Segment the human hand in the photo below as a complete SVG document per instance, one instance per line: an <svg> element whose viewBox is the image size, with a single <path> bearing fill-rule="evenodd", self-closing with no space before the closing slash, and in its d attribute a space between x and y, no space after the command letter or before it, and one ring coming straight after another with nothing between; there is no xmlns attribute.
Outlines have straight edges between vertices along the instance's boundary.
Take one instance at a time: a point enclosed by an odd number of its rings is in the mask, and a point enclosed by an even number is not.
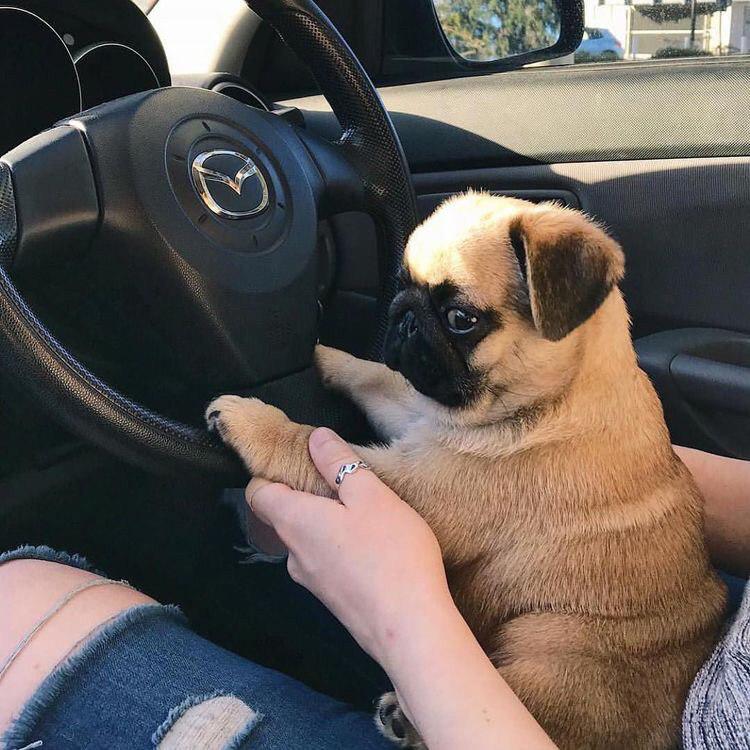
<svg viewBox="0 0 750 750"><path fill-rule="evenodd" d="M363 648L386 668L389 658L397 649L400 639L409 637L409 619L417 612L422 619L437 609L454 607L449 593L438 542L425 521L370 471L361 470L347 476L339 488L339 503L330 499L295 491L284 485L253 478L245 492L253 514L273 529L289 552L287 565L291 577L318 597L347 628ZM329 429L319 428L312 433L309 442L310 454L322 476L335 489L335 477L341 465L359 460L351 447Z"/></svg>
<svg viewBox="0 0 750 750"><path fill-rule="evenodd" d="M338 490L341 503L254 478L245 494L254 514L274 531L289 551L287 567L293 579L314 593L348 629L363 648L384 667L394 686L402 709L430 748L550 748L554 746L489 661L457 610L449 592L438 542L425 521L370 471L361 470L347 476ZM310 435L309 450L315 465L333 490L339 466L359 459L351 447L328 429L318 429Z"/></svg>

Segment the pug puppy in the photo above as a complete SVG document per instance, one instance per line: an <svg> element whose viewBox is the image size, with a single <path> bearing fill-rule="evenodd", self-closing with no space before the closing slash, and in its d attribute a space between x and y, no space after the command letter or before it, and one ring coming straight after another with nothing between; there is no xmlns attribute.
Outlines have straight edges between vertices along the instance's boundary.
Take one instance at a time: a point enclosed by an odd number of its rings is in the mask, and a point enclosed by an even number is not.
<svg viewBox="0 0 750 750"><path fill-rule="evenodd" d="M686 468L674 454L657 395L636 361L625 303L618 287L625 261L619 244L581 213L556 206L470 193L447 201L411 235L404 257L402 290L392 303L384 364L360 360L340 351L318 346L317 363L325 383L351 397L366 413L386 444L355 449L383 480L426 519L440 542L454 600L487 654L522 701L561 748L673 748L678 741L681 711L690 683L713 646L724 610L726 592L711 568L703 538L702 499ZM312 427L294 424L279 410L256 400L224 395L207 408L208 420L255 474L318 494L331 494L307 454L307 439ZM391 693L382 699L376 722L401 748L422 746Z"/></svg>

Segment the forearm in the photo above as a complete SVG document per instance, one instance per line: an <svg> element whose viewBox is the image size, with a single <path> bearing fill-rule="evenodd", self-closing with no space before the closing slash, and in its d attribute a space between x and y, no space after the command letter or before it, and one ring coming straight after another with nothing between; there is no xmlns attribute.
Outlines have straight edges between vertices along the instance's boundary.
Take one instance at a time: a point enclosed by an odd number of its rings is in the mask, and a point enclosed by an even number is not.
<svg viewBox="0 0 750 750"><path fill-rule="evenodd" d="M750 462L722 457L687 448L675 447L676 452L691 472L705 499L706 538L711 556L716 565L729 572L745 576L750 575Z"/></svg>
<svg viewBox="0 0 750 750"><path fill-rule="evenodd" d="M552 742L508 686L483 652L463 619L449 598L446 603L413 609L412 616L403 619L401 625L388 631L387 642L383 648L383 665L397 690L402 706L431 750L451 750L470 747L475 750L555 748Z"/></svg>

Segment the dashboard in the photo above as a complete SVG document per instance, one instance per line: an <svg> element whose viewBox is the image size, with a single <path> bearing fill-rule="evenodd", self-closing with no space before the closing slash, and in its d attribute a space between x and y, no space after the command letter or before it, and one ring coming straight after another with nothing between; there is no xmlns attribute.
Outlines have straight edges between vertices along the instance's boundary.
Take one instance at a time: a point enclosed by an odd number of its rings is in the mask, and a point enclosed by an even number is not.
<svg viewBox="0 0 750 750"><path fill-rule="evenodd" d="M0 2L0 77L3 94L0 109L0 155L60 120L112 99L171 84L167 60L159 38L144 14L131 0L19 0L11 3Z"/></svg>
<svg viewBox="0 0 750 750"><path fill-rule="evenodd" d="M132 0L18 0L7 2L0 1L0 155L62 120L99 105L128 95L175 84L210 89L252 107L283 114L298 124L303 124L300 113L275 104L237 75L217 72L182 76L173 81L162 43L148 18ZM201 0L208 4L218 0Z"/></svg>
<svg viewBox="0 0 750 750"><path fill-rule="evenodd" d="M82 111L124 96L173 84L167 59L159 37L146 16L132 0L18 0L7 2L0 1L0 79L3 83L3 97L0 101L0 155L58 122ZM224 72L179 80L174 83L211 89L250 106L270 111L276 107L236 76Z"/></svg>
<svg viewBox="0 0 750 750"><path fill-rule="evenodd" d="M145 15L129 0L18 0L13 3L0 2L0 75L3 81L3 102L0 108L0 155L60 120L113 99L170 84L169 66L160 41Z"/></svg>
<svg viewBox="0 0 750 750"><path fill-rule="evenodd" d="M18 0L7 2L0 1L0 155L64 119L103 103L125 96L173 84L163 44L147 17L132 0ZM237 76L225 72L184 77L174 83L210 89L253 107L271 111L279 108ZM203 0L208 4L217 0Z"/></svg>

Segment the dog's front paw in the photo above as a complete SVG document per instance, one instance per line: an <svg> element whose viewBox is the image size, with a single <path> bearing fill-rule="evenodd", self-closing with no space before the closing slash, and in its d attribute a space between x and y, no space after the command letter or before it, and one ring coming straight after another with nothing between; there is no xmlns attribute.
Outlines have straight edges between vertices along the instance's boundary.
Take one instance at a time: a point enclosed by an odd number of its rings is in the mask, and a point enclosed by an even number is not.
<svg viewBox="0 0 750 750"><path fill-rule="evenodd" d="M211 402L205 411L205 419L209 430L215 432L238 453L251 471L263 470L260 460L269 450L273 450L278 438L279 428L288 421L286 415L280 410L256 398L245 398L234 395L224 395Z"/></svg>
<svg viewBox="0 0 750 750"><path fill-rule="evenodd" d="M352 355L337 349L319 344L316 346L314 356L316 366L322 381L326 386L338 389L345 388L348 380L347 374L351 361L356 359Z"/></svg>
<svg viewBox="0 0 750 750"><path fill-rule="evenodd" d="M256 411L263 409L266 405L258 399L245 398L235 395L223 395L213 400L208 406L205 413L206 424L209 430L218 434L227 442L231 442L234 437L245 428Z"/></svg>
<svg viewBox="0 0 750 750"><path fill-rule="evenodd" d="M225 424L229 421L233 421L233 417L238 411L243 398L235 395L224 395L213 400L206 409L205 415L205 419L208 430L216 433L223 438L226 431Z"/></svg>
<svg viewBox="0 0 750 750"><path fill-rule="evenodd" d="M428 750L426 746L419 735L401 709L395 691L383 695L378 703L375 719L376 725L382 734L400 748L411 750Z"/></svg>

